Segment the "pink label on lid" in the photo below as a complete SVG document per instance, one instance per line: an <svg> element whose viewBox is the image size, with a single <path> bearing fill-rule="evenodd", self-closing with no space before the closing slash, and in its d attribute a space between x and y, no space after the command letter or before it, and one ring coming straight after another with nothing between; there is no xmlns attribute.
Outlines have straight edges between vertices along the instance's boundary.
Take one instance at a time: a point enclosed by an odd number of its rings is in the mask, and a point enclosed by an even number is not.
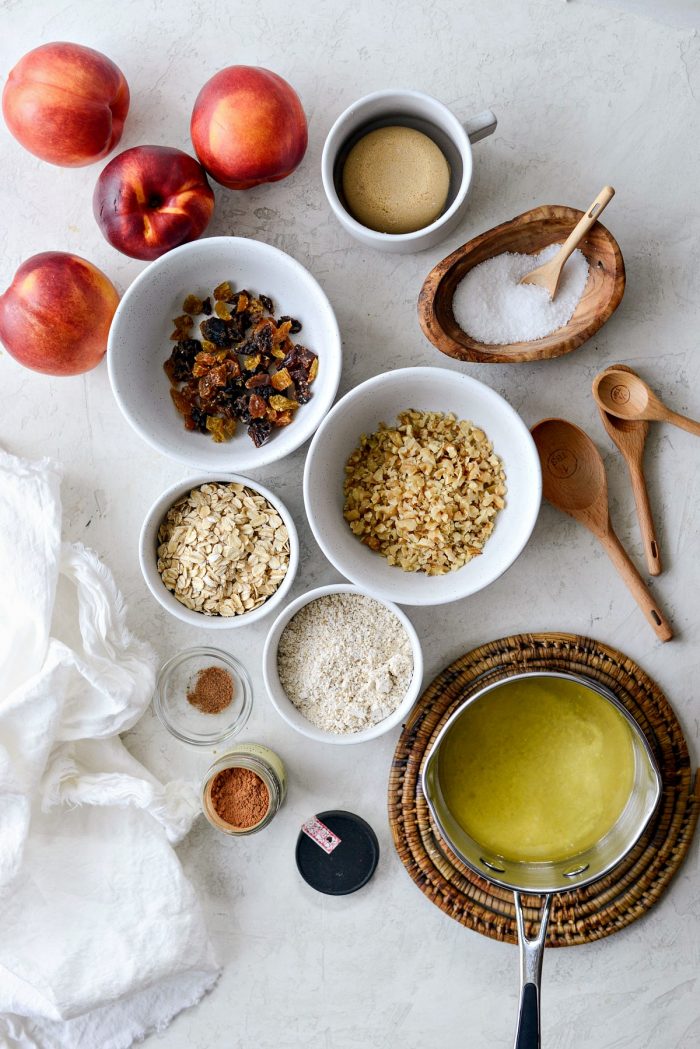
<svg viewBox="0 0 700 1049"><path fill-rule="evenodd" d="M315 816L309 819L302 825L301 830L317 844L329 855L341 842L341 839Z"/></svg>

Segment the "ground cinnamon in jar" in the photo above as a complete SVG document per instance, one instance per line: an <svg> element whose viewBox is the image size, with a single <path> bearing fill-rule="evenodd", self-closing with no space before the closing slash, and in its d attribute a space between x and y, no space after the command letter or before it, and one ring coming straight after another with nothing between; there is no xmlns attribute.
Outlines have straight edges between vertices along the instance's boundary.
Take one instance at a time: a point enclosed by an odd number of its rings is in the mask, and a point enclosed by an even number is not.
<svg viewBox="0 0 700 1049"><path fill-rule="evenodd" d="M221 770L213 780L210 791L211 803L218 816L224 821L234 827L244 829L252 827L261 822L268 810L270 801L268 789L261 777L249 769L238 767Z"/></svg>
<svg viewBox="0 0 700 1049"><path fill-rule="evenodd" d="M210 666L199 671L194 684L187 693L187 701L204 713L217 714L221 712L229 706L233 699L234 693L234 686L232 677L224 668L217 666Z"/></svg>

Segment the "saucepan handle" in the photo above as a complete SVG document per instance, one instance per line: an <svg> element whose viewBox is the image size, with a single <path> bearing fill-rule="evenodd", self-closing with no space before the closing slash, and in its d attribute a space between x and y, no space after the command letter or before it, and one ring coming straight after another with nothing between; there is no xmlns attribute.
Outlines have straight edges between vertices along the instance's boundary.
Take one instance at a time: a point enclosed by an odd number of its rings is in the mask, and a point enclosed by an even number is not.
<svg viewBox="0 0 700 1049"><path fill-rule="evenodd" d="M497 119L495 115L491 110L488 109L461 122L462 123L472 144L473 144L490 135L496 130L497 124Z"/></svg>
<svg viewBox="0 0 700 1049"><path fill-rule="evenodd" d="M551 906L551 896L546 895L539 928L536 935L532 940L526 936L523 909L520 894L515 892L515 904L520 952L521 986L518 1021L514 1049L540 1049L540 982L547 925Z"/></svg>

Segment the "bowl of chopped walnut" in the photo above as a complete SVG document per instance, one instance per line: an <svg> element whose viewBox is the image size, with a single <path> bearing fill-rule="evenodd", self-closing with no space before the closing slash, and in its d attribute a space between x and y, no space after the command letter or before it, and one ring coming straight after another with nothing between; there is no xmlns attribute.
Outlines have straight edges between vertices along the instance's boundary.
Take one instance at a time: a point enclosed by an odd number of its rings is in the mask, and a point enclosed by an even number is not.
<svg viewBox="0 0 700 1049"><path fill-rule="evenodd" d="M120 410L137 433L155 449L194 468L205 470L250 470L281 460L310 438L333 403L341 373L341 340L334 312L320 285L300 263L275 247L246 238L216 237L184 244L151 263L129 287L117 308L109 335L108 364L111 385Z"/></svg>
<svg viewBox="0 0 700 1049"><path fill-rule="evenodd" d="M162 607L189 625L223 630L255 622L279 606L290 589L298 566L299 546L295 524L284 503L268 489L240 475L222 474L183 480L165 491L150 508L141 530L139 552L141 571L149 590Z"/></svg>
<svg viewBox="0 0 700 1049"><path fill-rule="evenodd" d="M496 581L515 561L527 543L539 513L542 486L539 459L530 431L513 407L497 392L474 378L438 367L414 367L387 372L360 384L342 398L323 421L307 453L304 478L305 507L312 531L324 554L345 577L374 596L407 605L437 605L469 597Z"/></svg>

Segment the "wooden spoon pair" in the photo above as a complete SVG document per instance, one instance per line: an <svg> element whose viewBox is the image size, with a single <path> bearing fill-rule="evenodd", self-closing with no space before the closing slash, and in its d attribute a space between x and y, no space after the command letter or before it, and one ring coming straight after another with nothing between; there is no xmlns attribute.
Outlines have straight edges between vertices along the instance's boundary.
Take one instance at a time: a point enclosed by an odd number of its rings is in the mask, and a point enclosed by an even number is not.
<svg viewBox="0 0 700 1049"><path fill-rule="evenodd" d="M532 429L542 468L544 496L557 508L573 517L586 527L598 538L658 637L664 642L673 637L672 629L625 550L613 529L609 513L607 484L603 460L595 445L584 431L565 419L544 419Z"/></svg>
<svg viewBox="0 0 700 1049"><path fill-rule="evenodd" d="M649 571L653 576L661 573L661 562L642 466L645 442L649 428L648 421L663 421L671 423L693 434L700 436L700 423L669 409L631 368L618 364L605 369L593 380L593 392L606 430L625 458L629 468Z"/></svg>

